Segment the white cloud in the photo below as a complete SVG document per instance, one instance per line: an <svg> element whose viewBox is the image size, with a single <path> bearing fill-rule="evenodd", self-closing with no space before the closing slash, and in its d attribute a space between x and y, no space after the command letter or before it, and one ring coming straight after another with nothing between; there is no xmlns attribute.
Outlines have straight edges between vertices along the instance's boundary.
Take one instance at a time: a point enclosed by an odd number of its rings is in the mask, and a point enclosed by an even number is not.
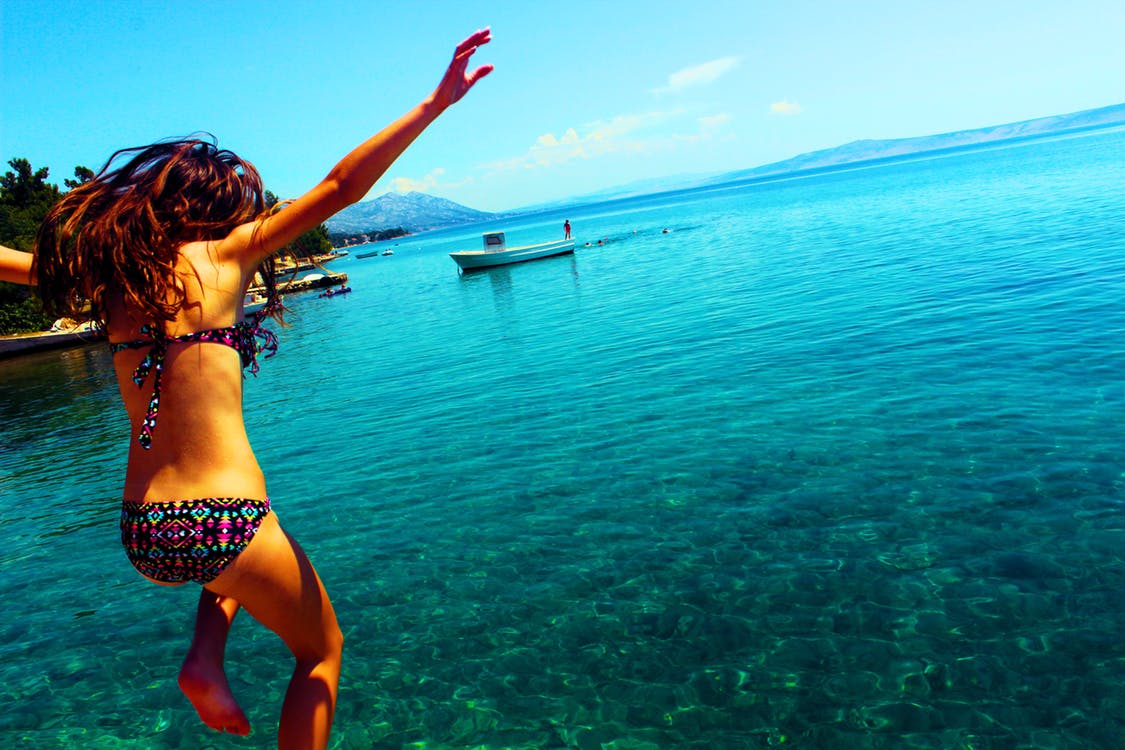
<svg viewBox="0 0 1125 750"><path fill-rule="evenodd" d="M727 123L731 122L733 118L726 113L697 117L697 131L690 133L673 135L674 140L685 142L697 142L711 140L720 135Z"/></svg>
<svg viewBox="0 0 1125 750"><path fill-rule="evenodd" d="M436 179L430 174L420 180L406 177L395 177L390 180L390 186L393 191L404 194L415 191L420 192L425 192L435 186L437 183Z"/></svg>
<svg viewBox="0 0 1125 750"><path fill-rule="evenodd" d="M546 169L561 166L571 162L610 157L644 157L688 147L704 141L734 139L724 132L733 118L726 113L697 116L682 108L618 115L538 135L523 154L480 165L480 177L487 178L497 173ZM462 187L474 182L473 176L453 183L445 179L445 169L438 167L420 179L398 176L381 181L372 192L377 192L381 188L401 193L418 192L428 193L443 192Z"/></svg>
<svg viewBox="0 0 1125 750"><path fill-rule="evenodd" d="M769 108L770 114L781 115L794 115L798 114L802 111L802 107L796 102L791 102L787 100L782 100L771 104Z"/></svg>
<svg viewBox="0 0 1125 750"><path fill-rule="evenodd" d="M648 155L672 149L683 143L707 140L718 136L732 118L726 113L698 117L688 123L683 122L687 114L683 109L621 115L568 128L559 135L548 133L540 135L524 154L484 165L490 171L525 170L558 166L574 160L586 160L613 155Z"/></svg>
<svg viewBox="0 0 1125 750"><path fill-rule="evenodd" d="M653 90L655 94L678 93L686 89L708 84L713 82L737 66L739 62L739 57L728 56L677 71L669 75L666 85Z"/></svg>
<svg viewBox="0 0 1125 750"><path fill-rule="evenodd" d="M699 118L699 123L701 132L706 133L713 133L721 128L732 120L731 114L723 113L707 116Z"/></svg>
<svg viewBox="0 0 1125 750"><path fill-rule="evenodd" d="M436 188L449 189L463 186L473 181L471 177L455 182L449 182L442 179L446 170L440 167L435 169L420 179L399 176L391 178L385 184L390 184L388 189L399 193L420 192L431 192Z"/></svg>
<svg viewBox="0 0 1125 750"><path fill-rule="evenodd" d="M616 116L608 120L599 120L577 127L568 127L559 137L552 133L541 134L524 155L487 164L487 168L500 171L554 166L576 159L588 159L612 153L639 153L651 148L651 138L644 138L644 132L650 130L676 116L679 112L650 112L648 113Z"/></svg>

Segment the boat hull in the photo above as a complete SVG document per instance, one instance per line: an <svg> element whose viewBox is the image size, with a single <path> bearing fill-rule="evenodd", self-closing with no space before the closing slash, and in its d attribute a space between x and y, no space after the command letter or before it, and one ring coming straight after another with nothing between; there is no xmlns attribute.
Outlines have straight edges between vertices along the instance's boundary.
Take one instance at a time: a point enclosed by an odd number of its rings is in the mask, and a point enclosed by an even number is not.
<svg viewBox="0 0 1125 750"><path fill-rule="evenodd" d="M505 265L570 253L574 252L575 244L573 240L558 241L505 249L501 251L461 251L450 253L450 257L455 261L462 270L470 270Z"/></svg>

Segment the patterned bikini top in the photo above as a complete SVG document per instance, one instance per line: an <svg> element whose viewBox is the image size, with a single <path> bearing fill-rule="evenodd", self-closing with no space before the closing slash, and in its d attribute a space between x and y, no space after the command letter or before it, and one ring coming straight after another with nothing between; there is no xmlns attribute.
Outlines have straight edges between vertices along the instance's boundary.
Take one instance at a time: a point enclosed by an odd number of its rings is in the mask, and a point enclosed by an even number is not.
<svg viewBox="0 0 1125 750"><path fill-rule="evenodd" d="M168 336L162 331L146 323L139 331L147 338L126 342L110 343L113 355L121 351L149 347L149 351L134 371L131 379L141 389L151 372L153 376L153 389L147 411L137 438L143 448L150 449L152 444L152 434L156 424L160 400L163 367L169 345L177 343L206 342L227 345L239 352L243 368L248 368L255 376L259 370L258 355L264 352L266 358L276 354L278 344L275 334L261 325L261 321L268 313L268 309L263 309L251 314L250 318L228 327L211 329L175 336Z"/></svg>

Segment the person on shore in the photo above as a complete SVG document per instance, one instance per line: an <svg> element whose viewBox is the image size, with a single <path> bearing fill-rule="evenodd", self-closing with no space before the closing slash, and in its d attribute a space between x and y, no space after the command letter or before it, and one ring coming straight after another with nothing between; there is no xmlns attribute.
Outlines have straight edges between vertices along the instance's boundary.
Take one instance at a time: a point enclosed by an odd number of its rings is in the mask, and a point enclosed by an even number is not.
<svg viewBox="0 0 1125 750"><path fill-rule="evenodd" d="M231 622L241 608L283 639L297 661L282 706L278 738L279 748L325 748L334 716L343 640L328 593L304 551L280 526L247 436L242 411L243 367L257 368L259 355L271 356L278 346L275 335L261 325L267 313L281 319L276 289L263 311L245 318L242 304L252 280L278 250L345 207L360 200L416 137L494 68L486 64L468 72L470 57L492 37L486 28L461 41L439 85L420 104L348 153L319 184L278 212L265 210L263 185L254 166L209 140L189 138L118 151L95 178L67 192L49 213L39 231L34 255L0 248L0 279L37 285L46 308L57 315L100 321L109 337L119 387L132 430L121 512L121 537L128 558L142 575L159 584L201 583L194 635L179 675L179 685L207 727L240 735L249 734L249 722L230 690L224 670L224 651Z"/></svg>
<svg viewBox="0 0 1125 750"><path fill-rule="evenodd" d="M571 226L568 219L564 221L564 239L571 239Z"/></svg>

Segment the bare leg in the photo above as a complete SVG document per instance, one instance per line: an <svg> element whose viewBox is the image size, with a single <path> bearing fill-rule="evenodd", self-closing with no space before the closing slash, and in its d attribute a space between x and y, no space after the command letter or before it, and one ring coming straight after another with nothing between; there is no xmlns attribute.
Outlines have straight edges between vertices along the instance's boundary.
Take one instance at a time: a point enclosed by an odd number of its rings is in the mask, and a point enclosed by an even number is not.
<svg viewBox="0 0 1125 750"><path fill-rule="evenodd" d="M294 655L296 662L283 705L278 740L280 750L326 748L335 709L343 641L329 597L312 565L297 543L281 527L273 512L263 520L253 541L220 576L208 584L208 588L234 599L256 619L281 637Z"/></svg>
<svg viewBox="0 0 1125 750"><path fill-rule="evenodd" d="M201 592L197 613L194 637L180 672L179 685L205 724L215 730L245 736L250 732L249 721L230 692L223 665L225 648L231 624L239 608L239 604L235 599L218 595L204 588Z"/></svg>

